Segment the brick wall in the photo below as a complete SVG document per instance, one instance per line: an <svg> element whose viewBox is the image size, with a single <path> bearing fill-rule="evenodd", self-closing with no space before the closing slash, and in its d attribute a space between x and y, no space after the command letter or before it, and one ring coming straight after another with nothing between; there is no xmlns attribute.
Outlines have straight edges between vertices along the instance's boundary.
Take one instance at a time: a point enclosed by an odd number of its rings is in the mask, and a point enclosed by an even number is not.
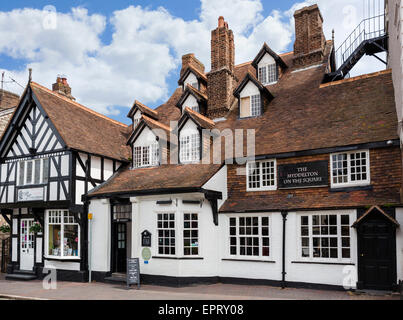
<svg viewBox="0 0 403 320"><path fill-rule="evenodd" d="M246 192L246 175L237 175L238 169L245 170L245 166L233 165L228 165L228 186L229 198L233 199L232 204L232 208L243 209L257 208L260 207L287 209L298 208L298 209L365 206L374 205L396 204L400 202L400 190L402 183L402 155L399 147L370 150L370 170L372 190L365 190L346 192L334 192L330 191L330 158L329 154L322 155L301 157L277 160L277 165L308 162L323 160L329 161L329 187L298 189L256 192Z"/></svg>
<svg viewBox="0 0 403 320"><path fill-rule="evenodd" d="M317 5L303 8L295 12L294 16L295 22L295 29L296 37L294 45L294 65L298 67L308 66L322 62L324 57L324 52L326 40L323 31L323 18Z"/></svg>

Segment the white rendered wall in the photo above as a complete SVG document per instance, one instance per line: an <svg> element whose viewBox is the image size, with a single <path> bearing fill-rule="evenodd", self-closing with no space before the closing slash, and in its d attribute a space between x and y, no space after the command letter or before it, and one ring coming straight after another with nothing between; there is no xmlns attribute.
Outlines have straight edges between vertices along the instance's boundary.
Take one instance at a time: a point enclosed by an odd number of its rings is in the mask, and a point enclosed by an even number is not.
<svg viewBox="0 0 403 320"><path fill-rule="evenodd" d="M147 127L145 127L134 143L133 146L133 147L142 146L147 146L152 144L156 142L156 135Z"/></svg>
<svg viewBox="0 0 403 320"><path fill-rule="evenodd" d="M105 272L110 270L110 258L111 236L111 216L110 205L107 200L91 200L89 208L89 212L93 214L92 226L91 253L91 263L93 271Z"/></svg>
<svg viewBox="0 0 403 320"><path fill-rule="evenodd" d="M258 64L258 68L262 67L267 65L276 63L273 57L268 54L269 53L266 53Z"/></svg>
<svg viewBox="0 0 403 320"><path fill-rule="evenodd" d="M197 77L191 72L190 72L188 76L184 82L184 87L185 89L188 84L191 85L194 83L198 83Z"/></svg>
<svg viewBox="0 0 403 320"><path fill-rule="evenodd" d="M218 200L218 209L220 208L227 199L228 198L227 181L227 167L226 165L218 171L203 187L204 189L222 192L222 200Z"/></svg>
<svg viewBox="0 0 403 320"><path fill-rule="evenodd" d="M200 132L199 131L197 126L192 120L188 119L185 124L182 128L179 134L179 140L182 135L189 135Z"/></svg>
<svg viewBox="0 0 403 320"><path fill-rule="evenodd" d="M182 105L182 110L183 110L187 107L189 107L191 109L194 107L198 107L198 103L195 97L191 94L189 94L187 98Z"/></svg>
<svg viewBox="0 0 403 320"><path fill-rule="evenodd" d="M248 83L241 92L240 95L241 98L248 97L255 95L259 95L260 93L259 89L256 86L253 82L249 81Z"/></svg>

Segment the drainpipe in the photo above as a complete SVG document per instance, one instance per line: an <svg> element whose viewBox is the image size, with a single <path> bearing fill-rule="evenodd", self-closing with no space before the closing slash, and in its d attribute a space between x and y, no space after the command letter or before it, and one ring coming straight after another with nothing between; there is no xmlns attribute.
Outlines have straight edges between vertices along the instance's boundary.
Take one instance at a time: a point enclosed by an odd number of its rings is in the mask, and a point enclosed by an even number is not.
<svg viewBox="0 0 403 320"><path fill-rule="evenodd" d="M286 279L285 262L286 246L286 224L288 213L287 211L282 211L281 214L283 218L283 237L282 256L282 289L285 289L286 285Z"/></svg>

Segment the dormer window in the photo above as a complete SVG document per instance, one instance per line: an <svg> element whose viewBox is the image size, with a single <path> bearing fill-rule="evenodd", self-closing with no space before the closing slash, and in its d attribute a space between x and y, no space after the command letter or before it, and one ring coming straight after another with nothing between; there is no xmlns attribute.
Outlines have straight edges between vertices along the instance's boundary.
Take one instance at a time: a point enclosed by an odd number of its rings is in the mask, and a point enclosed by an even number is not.
<svg viewBox="0 0 403 320"><path fill-rule="evenodd" d="M147 146L137 146L133 148L133 168L150 167L159 165L159 146L158 142L156 142L152 144Z"/></svg>
<svg viewBox="0 0 403 320"><path fill-rule="evenodd" d="M192 85L191 86L198 90L199 90L199 86L198 82L194 82L190 84Z"/></svg>
<svg viewBox="0 0 403 320"><path fill-rule="evenodd" d="M140 122L141 118L136 118L138 119L133 119L133 129L135 129L138 125Z"/></svg>
<svg viewBox="0 0 403 320"><path fill-rule="evenodd" d="M193 134L184 135L180 137L180 162L182 163L195 162L200 160L200 137L198 133L191 133Z"/></svg>
<svg viewBox="0 0 403 320"><path fill-rule="evenodd" d="M260 66L259 64L258 73L258 78L261 83L265 85L276 83L278 80L278 72L276 63L272 63L264 65Z"/></svg>
<svg viewBox="0 0 403 320"><path fill-rule="evenodd" d="M256 95L247 96L245 97L241 97L240 106L240 118L255 117L260 116L261 114L261 98L260 94L256 94Z"/></svg>

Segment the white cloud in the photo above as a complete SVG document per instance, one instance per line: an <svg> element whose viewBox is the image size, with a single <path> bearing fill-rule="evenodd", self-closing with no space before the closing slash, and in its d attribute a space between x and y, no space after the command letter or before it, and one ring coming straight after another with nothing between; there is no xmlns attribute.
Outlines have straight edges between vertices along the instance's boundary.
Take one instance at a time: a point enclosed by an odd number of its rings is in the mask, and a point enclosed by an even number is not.
<svg viewBox="0 0 403 320"><path fill-rule="evenodd" d="M349 5L361 6L361 0L340 0L336 2L325 0L309 0L303 3L297 3L288 12L272 11L268 17L263 17L263 5L261 0L201 0L200 14L199 19L188 21L174 16L162 7L153 10L139 6L133 6L114 12L109 20L105 17L97 14L89 14L85 8L74 8L68 13L57 13L57 28L53 30L43 29L43 22L47 12L31 9L14 10L9 12L0 12L0 54L6 54L12 58L28 60L28 65L16 70L9 70L20 83L25 83L27 78L26 68L32 67L34 71L34 81L50 87L59 72L67 74L69 82L78 101L101 112L112 114L116 113L112 106L130 106L135 98L152 106L160 100L169 96L167 79L180 64L182 54L193 52L205 65L208 71L210 67L210 42L211 30L217 26L218 15L223 15L234 33L236 49L236 64L252 60L265 41L276 52L283 52L291 45L294 29L292 15L295 9L307 4L318 2L325 19L325 32L328 39L331 34L331 27L336 26L336 40L342 39L352 27L346 28L338 21L343 21L343 8ZM106 28L111 28L113 32L111 42L107 44L102 43L101 37Z"/></svg>

